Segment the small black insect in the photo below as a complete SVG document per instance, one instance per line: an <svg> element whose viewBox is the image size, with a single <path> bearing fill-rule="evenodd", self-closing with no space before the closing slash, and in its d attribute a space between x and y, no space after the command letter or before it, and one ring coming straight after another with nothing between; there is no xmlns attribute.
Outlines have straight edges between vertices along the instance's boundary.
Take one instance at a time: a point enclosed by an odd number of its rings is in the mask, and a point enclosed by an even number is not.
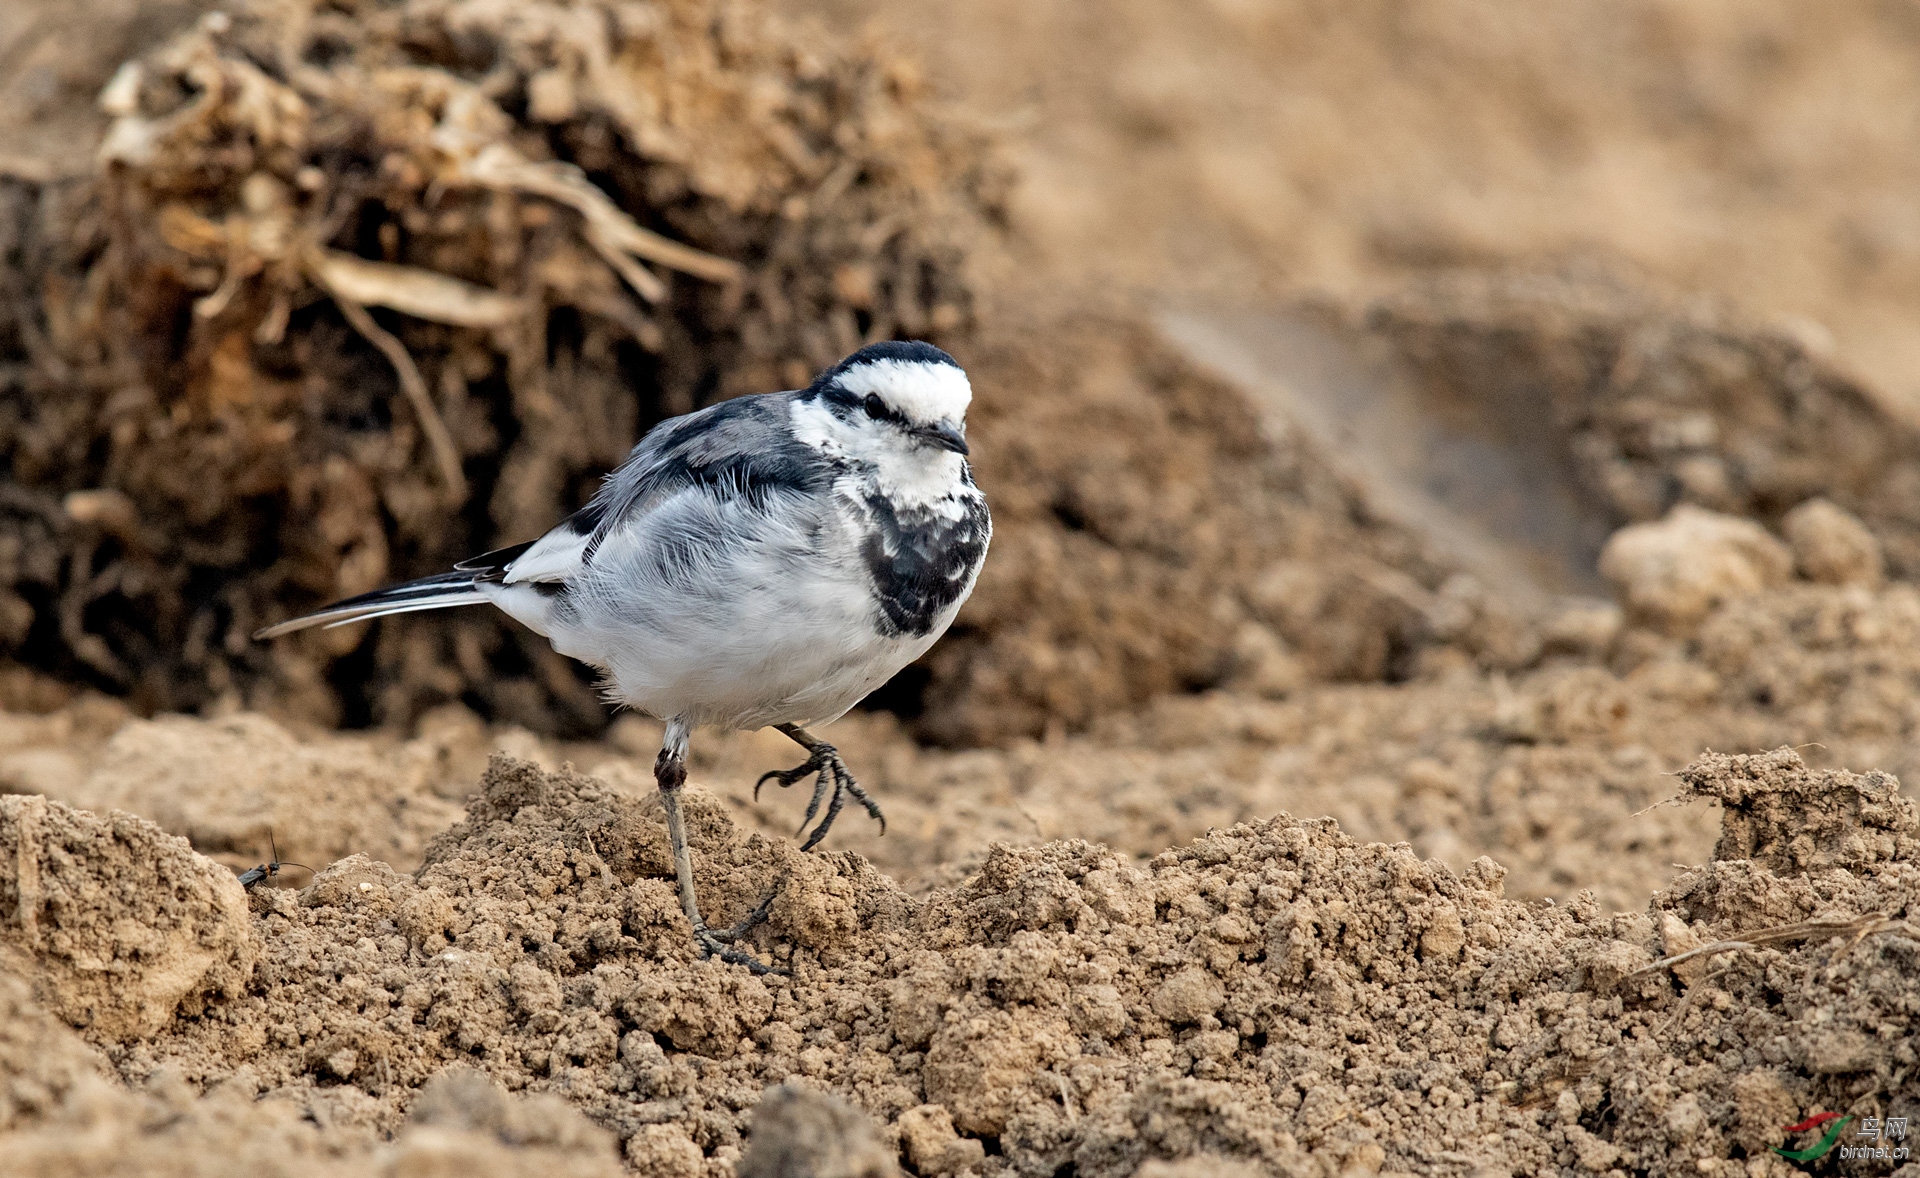
<svg viewBox="0 0 1920 1178"><path fill-rule="evenodd" d="M299 867L311 873L315 870L302 864L287 862L283 863L278 857L277 848L274 844L272 832L269 830L269 840L271 861L249 869L239 875L238 880L243 888L249 891L264 881L277 878L283 865Z"/></svg>

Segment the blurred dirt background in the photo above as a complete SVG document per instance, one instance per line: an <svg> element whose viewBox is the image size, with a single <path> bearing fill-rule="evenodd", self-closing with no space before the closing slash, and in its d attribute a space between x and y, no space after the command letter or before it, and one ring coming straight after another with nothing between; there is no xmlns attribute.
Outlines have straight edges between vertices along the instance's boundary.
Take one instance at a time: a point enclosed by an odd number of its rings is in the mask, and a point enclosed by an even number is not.
<svg viewBox="0 0 1920 1178"><path fill-rule="evenodd" d="M698 0L23 1L0 13L0 1173L1133 1174L1788 1174L1781 1128L1821 1109L1882 1118L1916 1111L1916 819L1897 782L1920 771L1920 394L1910 321L1920 253L1909 143L1920 108L1920 10L1908 5L1310 3L1091 6ZM756 950L794 973L764 980L689 959L651 791L657 724L604 712L586 677L535 639L475 610L253 644L258 625L543 530L657 419L739 392L793 386L865 339L929 337L963 358L977 389L970 434L998 525L988 570L950 637L832 733L890 815L889 832L845 822L827 855L795 853L796 798L750 796L754 777L793 758L777 734L703 734L694 745L696 861L720 920L778 892ZM278 889L238 890L271 836L288 862Z"/></svg>

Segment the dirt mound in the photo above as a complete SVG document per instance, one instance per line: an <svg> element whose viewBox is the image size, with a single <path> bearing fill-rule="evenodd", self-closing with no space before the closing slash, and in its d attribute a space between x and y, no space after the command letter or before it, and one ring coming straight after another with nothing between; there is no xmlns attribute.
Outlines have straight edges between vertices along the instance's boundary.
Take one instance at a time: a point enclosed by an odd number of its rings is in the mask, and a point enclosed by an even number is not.
<svg viewBox="0 0 1920 1178"><path fill-rule="evenodd" d="M1798 335L1754 322L1708 299L1679 297L1641 281L1589 267L1557 272L1461 271L1417 282L1356 314L1358 329L1391 345L1432 398L1492 429L1507 421L1535 448L1545 447L1585 499L1618 525L1656 519L1681 502L1778 526L1788 511L1821 495L1862 518L1885 545L1887 566L1899 578L1920 568L1920 434L1876 403L1872 393ZM1551 428L1537 429L1543 412Z"/></svg>
<svg viewBox="0 0 1920 1178"><path fill-rule="evenodd" d="M1796 1138L1781 1129L1820 1109L1875 1118L1915 1118L1920 1106L1911 1078L1916 1056L1903 1023L1917 996L1913 968L1920 959L1920 839L1920 815L1888 775L1809 771L1793 752L1785 749L1756 756L1706 756L1682 775L1691 794L1720 799L1727 813L1717 857L1656 896L1649 910L1674 979L1653 1000L1668 1006L1662 1029L1652 1037L1629 1040L1591 1072L1600 1092L1580 1091L1576 1119L1620 1146L1622 1165L1649 1170L1730 1155L1766 1159L1765 1150L1786 1140L1790 1149L1813 1144L1820 1131ZM1862 1138L1856 1129L1844 1145L1897 1148L1899 1141Z"/></svg>
<svg viewBox="0 0 1920 1178"><path fill-rule="evenodd" d="M1915 813L1889 777L1811 772L1787 752L1702 760L1685 779L1726 807L1728 852L1758 831L1813 829L1825 853L1776 875L1772 859L1718 859L1688 873L1641 914L1607 916L1587 897L1562 907L1504 900L1500 866L1480 859L1459 875L1400 846L1355 843L1330 822L1280 819L1228 828L1141 865L1084 842L993 852L976 878L916 902L850 853L809 856L736 828L703 792L690 796L697 867L718 918L739 914L769 888L779 896L756 949L793 972L768 979L692 957L674 899L658 810L588 778L497 759L466 822L445 833L412 878L358 856L331 866L310 889L252 894L261 959L246 990L108 1052L126 1081L215 1088L204 1109L237 1082L354 1140L435 1118L448 1068L474 1067L515 1091L556 1094L620 1137L628 1164L641 1172L697 1174L739 1162L762 1090L784 1082L837 1093L871 1114L919 1172L1132 1174L1145 1159L1240 1158L1279 1174L1444 1168L1746 1174L1808 1109L1900 1116L1910 1112L1899 1014L1914 998ZM26 1131L36 1148L58 1156L50 1133Z"/></svg>
<svg viewBox="0 0 1920 1178"><path fill-rule="evenodd" d="M13 914L0 929L0 959L12 973L32 979L39 1002L104 1043L148 1036L172 1020L177 1009L200 1010L211 1000L244 990L259 952L241 889L231 872L193 853L186 842L128 814L98 815L33 795L0 796L0 908Z"/></svg>
<svg viewBox="0 0 1920 1178"><path fill-rule="evenodd" d="M589 687L552 651L486 616L254 646L248 632L293 610L533 535L573 508L654 420L736 392L789 387L869 338L956 333L975 313L964 257L997 199L980 141L926 111L909 68L877 51L844 53L781 28L758 6L708 3L492 5L383 0L341 6L258 2L219 12L122 69L101 99L114 115L99 176L68 183L0 182L0 470L0 648L31 664L131 695L141 709L188 709L243 692L314 718L399 719L456 696L549 731L596 729L605 721Z"/></svg>

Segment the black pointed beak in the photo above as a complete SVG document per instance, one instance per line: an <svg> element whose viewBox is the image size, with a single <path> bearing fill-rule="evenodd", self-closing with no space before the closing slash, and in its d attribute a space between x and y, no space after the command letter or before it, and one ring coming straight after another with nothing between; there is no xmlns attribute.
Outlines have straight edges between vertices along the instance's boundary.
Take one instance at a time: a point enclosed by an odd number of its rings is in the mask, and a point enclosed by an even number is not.
<svg viewBox="0 0 1920 1178"><path fill-rule="evenodd" d="M963 455L968 455L970 451L965 437L957 427L944 423L939 423L934 425L917 427L912 432L926 444Z"/></svg>

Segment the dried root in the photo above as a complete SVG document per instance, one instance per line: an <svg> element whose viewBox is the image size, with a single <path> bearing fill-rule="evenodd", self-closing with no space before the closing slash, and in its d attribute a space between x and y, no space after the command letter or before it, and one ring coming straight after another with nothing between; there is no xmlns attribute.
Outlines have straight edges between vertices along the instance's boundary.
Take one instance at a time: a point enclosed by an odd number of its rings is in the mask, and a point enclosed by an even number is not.
<svg viewBox="0 0 1920 1178"><path fill-rule="evenodd" d="M1717 941L1657 960L1631 974L1630 978L1639 978L1662 972L1694 960L1772 945L1821 938L1844 936L1852 937L1842 953L1871 936L1892 932L1920 940L1920 929L1905 920L1892 919L1884 912L1871 912L1855 917L1818 917L1811 920L1766 928L1743 934L1740 939Z"/></svg>

